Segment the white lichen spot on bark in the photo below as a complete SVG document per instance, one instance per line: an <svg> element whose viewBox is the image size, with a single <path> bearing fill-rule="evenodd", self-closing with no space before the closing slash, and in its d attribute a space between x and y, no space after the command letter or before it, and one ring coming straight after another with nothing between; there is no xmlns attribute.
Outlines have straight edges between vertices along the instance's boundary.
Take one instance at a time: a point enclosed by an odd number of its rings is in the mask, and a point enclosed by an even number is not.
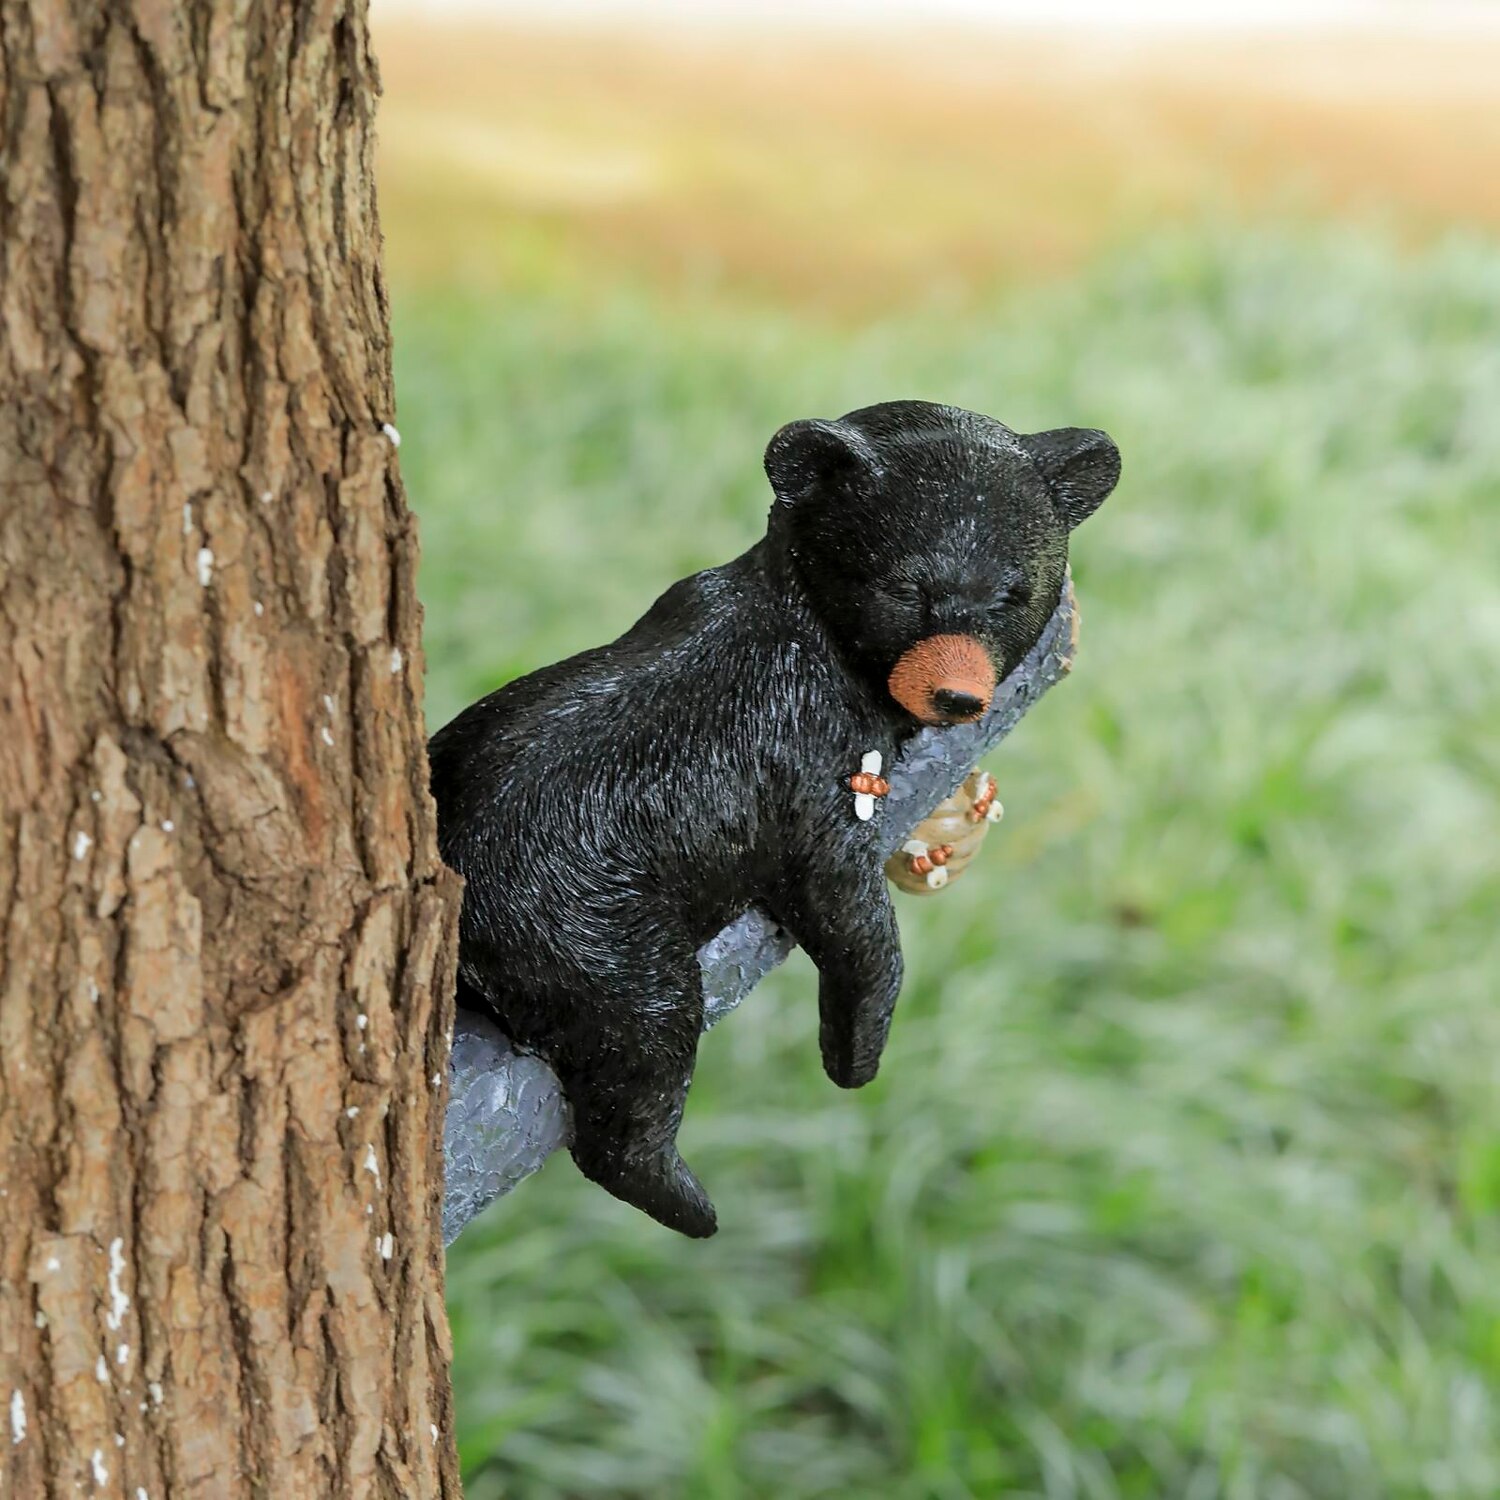
<svg viewBox="0 0 1500 1500"><path fill-rule="evenodd" d="M130 1297L123 1289L121 1278L127 1266L124 1250L124 1241L122 1237L115 1237L108 1247L109 1266L107 1279L110 1307L106 1315L106 1324L111 1331L119 1331L123 1324L123 1319L130 1306Z"/></svg>

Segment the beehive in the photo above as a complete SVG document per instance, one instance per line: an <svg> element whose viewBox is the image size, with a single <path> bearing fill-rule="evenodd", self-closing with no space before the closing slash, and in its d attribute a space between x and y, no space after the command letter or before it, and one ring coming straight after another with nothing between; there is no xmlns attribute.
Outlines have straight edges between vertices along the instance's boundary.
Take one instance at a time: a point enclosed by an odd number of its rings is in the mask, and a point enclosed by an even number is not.
<svg viewBox="0 0 1500 1500"><path fill-rule="evenodd" d="M905 844L885 862L887 877L898 889L912 894L929 895L945 888L965 870L977 854L991 824L1003 817L1003 808L995 795L994 779L986 770L974 769L957 791L912 830Z"/></svg>

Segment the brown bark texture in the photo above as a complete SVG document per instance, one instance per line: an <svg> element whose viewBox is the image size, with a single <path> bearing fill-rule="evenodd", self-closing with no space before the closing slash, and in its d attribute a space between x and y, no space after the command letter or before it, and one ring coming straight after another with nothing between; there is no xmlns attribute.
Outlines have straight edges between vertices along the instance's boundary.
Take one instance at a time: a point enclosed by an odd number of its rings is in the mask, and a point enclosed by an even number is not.
<svg viewBox="0 0 1500 1500"><path fill-rule="evenodd" d="M414 530L396 470L388 323L371 173L377 76L362 3L257 0L0 0L0 1494L9 1497L456 1497L439 1214L458 884L439 864L426 782Z"/></svg>

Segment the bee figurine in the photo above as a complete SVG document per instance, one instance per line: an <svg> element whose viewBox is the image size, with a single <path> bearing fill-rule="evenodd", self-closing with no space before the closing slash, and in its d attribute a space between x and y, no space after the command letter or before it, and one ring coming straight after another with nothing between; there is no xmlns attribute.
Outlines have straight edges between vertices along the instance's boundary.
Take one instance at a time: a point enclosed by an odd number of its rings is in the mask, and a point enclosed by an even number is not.
<svg viewBox="0 0 1500 1500"><path fill-rule="evenodd" d="M883 763L880 751L870 751L862 757L860 771L850 776L849 785L854 794L854 808L856 819L867 822L873 819L877 798L887 796L890 789L888 781L880 775Z"/></svg>

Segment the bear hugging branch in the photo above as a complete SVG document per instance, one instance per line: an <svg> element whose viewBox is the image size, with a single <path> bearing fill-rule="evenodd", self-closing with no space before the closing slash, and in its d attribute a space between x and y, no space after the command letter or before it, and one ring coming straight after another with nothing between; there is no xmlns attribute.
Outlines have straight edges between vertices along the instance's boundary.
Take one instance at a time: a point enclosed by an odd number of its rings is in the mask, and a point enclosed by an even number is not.
<svg viewBox="0 0 1500 1500"><path fill-rule="evenodd" d="M766 452L774 499L766 538L733 562L678 583L620 640L522 678L468 709L432 739L432 773L444 857L467 877L445 1148L444 1239L567 1143L584 1174L669 1226L696 1236L714 1232L715 1210L674 1145L700 1036L799 943L819 968L820 1043L828 1076L848 1088L874 1077L901 981L901 952L883 864L1071 665L1079 623L1066 563L1068 533L1108 495L1119 474L1118 450L1103 433L1080 428L1023 436L978 413L900 401L780 430ZM731 806L716 791L730 783L745 789Z"/></svg>

